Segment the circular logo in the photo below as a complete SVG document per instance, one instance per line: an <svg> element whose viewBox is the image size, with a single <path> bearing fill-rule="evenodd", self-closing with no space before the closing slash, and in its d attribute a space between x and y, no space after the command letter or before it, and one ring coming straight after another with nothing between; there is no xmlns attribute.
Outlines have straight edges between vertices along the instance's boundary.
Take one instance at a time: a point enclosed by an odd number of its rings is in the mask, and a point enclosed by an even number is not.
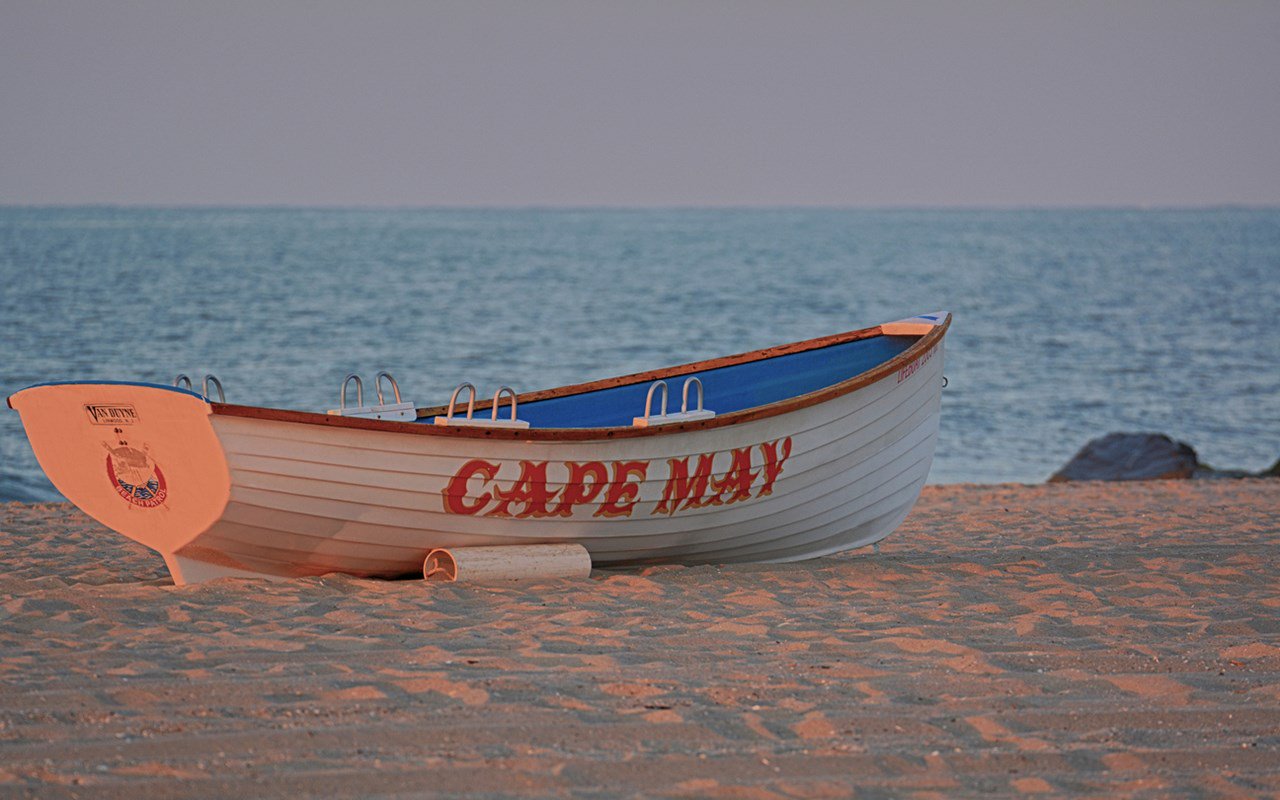
<svg viewBox="0 0 1280 800"><path fill-rule="evenodd" d="M106 463L107 473L115 489L120 496L132 504L146 508L153 508L162 504L167 499L167 487L164 475L160 468L146 452L123 445L115 448L108 447Z"/></svg>

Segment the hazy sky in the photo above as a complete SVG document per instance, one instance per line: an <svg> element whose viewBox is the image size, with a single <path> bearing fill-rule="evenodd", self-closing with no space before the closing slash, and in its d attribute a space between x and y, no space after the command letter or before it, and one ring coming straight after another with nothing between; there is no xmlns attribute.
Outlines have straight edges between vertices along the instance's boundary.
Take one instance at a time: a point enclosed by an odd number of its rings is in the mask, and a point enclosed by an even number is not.
<svg viewBox="0 0 1280 800"><path fill-rule="evenodd" d="M407 205L1172 205L1280 203L1280 2L1137 0L866 2L405 2L49 2L0 0L0 203Z"/></svg>

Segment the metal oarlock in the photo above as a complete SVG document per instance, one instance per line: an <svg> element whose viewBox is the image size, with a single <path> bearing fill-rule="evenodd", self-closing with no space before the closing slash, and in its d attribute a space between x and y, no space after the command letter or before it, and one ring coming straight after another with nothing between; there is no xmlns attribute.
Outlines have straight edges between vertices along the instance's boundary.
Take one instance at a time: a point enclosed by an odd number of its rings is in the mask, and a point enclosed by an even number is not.
<svg viewBox="0 0 1280 800"><path fill-rule="evenodd" d="M517 394L511 387L503 385L493 394L491 413L488 419L475 417L474 413L477 394L477 388L467 381L457 387L451 396L445 416L434 417L434 424L444 426L465 426L511 428L523 429L529 427L529 422L517 419ZM455 416L458 397L464 389L469 391L467 413L465 417ZM500 401L504 394L509 395L511 406L511 415L509 419L498 419Z"/></svg>
<svg viewBox="0 0 1280 800"><path fill-rule="evenodd" d="M350 382L354 381L356 386L356 407L363 407L363 384L362 380L358 374L353 373L347 375L340 387L340 411L345 412L347 407L346 402L346 395L347 387Z"/></svg>
<svg viewBox="0 0 1280 800"><path fill-rule="evenodd" d="M664 417L667 415L668 401L668 384L663 380L658 380L651 385L647 393L644 412L644 416L647 420L651 415L653 397L656 390L660 388L662 391L662 399L660 415Z"/></svg>
<svg viewBox="0 0 1280 800"><path fill-rule="evenodd" d="M201 394L206 400L210 398L210 385L217 389L218 399L218 403L226 403L225 396L222 384L218 378L211 374L206 374L203 379L202 384ZM175 377L172 385L176 388L180 388L189 391L194 392L192 379L186 374L180 374Z"/></svg>
<svg viewBox="0 0 1280 800"><path fill-rule="evenodd" d="M695 376L691 376L685 380L682 392L682 402L681 413L685 414L689 412L688 403L690 386L696 384L697 390L697 411L703 411L704 393L703 386L701 380Z"/></svg>
<svg viewBox="0 0 1280 800"><path fill-rule="evenodd" d="M393 391L393 395L397 404L401 402L400 390L396 381L390 373L385 371L379 371L375 378L375 389L377 396L379 405L384 405L385 403L382 387L384 379L389 383Z"/></svg>
<svg viewBox="0 0 1280 800"><path fill-rule="evenodd" d="M492 406L491 421L498 421L499 404L504 393L510 397L510 403L511 411L510 422L518 422L517 415L517 397L515 391L511 388L505 385L500 387L495 393L492 400Z"/></svg>
<svg viewBox="0 0 1280 800"><path fill-rule="evenodd" d="M363 382L358 374L352 373L346 376L341 384L339 395L340 404L338 409L332 409L327 412L334 415L393 421L414 421L418 418L416 409L412 402L402 402L398 384L388 371L379 371L375 378L374 385L377 398L377 405L365 406L363 402ZM347 407L347 388L354 381L356 389L356 406ZM385 403L382 387L384 381L388 382L393 389L394 403Z"/></svg>
<svg viewBox="0 0 1280 800"><path fill-rule="evenodd" d="M220 380L215 376L211 374L205 374L202 384L202 393L206 398L210 398L209 389L211 382L217 390L219 399L219 403L225 404L225 394Z"/></svg>
<svg viewBox="0 0 1280 800"><path fill-rule="evenodd" d="M471 420L473 419L477 390L475 386L468 382L463 382L456 387L450 398L447 411L447 419L453 419L458 395L465 389L469 391L468 405L466 419Z"/></svg>
<svg viewBox="0 0 1280 800"><path fill-rule="evenodd" d="M691 376L685 379L682 391L682 404L680 412L667 413L668 386L665 380L655 381L650 387L646 396L644 416L633 418L633 427L646 427L696 421L714 417L715 413L704 408L704 393L702 381L696 376ZM652 403L654 394L660 387L662 391L661 412L656 415L652 414ZM689 410L689 391L691 386L697 386L697 409Z"/></svg>

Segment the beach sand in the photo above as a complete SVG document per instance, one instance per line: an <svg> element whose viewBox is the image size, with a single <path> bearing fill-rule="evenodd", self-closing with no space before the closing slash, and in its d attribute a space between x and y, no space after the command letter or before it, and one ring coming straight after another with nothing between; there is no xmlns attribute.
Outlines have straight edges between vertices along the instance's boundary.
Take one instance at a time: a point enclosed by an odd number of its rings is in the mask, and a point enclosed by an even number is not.
<svg viewBox="0 0 1280 800"><path fill-rule="evenodd" d="M260 797L458 794L798 798L1015 793L1276 795L1280 788L1280 480L929 487L911 517L880 549L797 564L597 571L592 578L511 589L361 580L338 576L278 583L232 580L173 588L160 558L62 505L0 505L0 796Z"/></svg>

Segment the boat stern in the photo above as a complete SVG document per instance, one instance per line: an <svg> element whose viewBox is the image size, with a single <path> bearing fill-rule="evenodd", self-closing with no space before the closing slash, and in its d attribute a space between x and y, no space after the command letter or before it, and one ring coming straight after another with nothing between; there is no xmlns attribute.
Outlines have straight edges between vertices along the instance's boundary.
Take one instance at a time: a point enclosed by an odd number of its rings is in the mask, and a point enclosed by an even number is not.
<svg viewBox="0 0 1280 800"><path fill-rule="evenodd" d="M18 411L36 457L57 490L95 520L169 558L178 549L212 525L220 516L230 497L230 474L223 451L209 421L210 405L202 396L182 389L149 384L103 382L44 384L22 390L9 397L8 406Z"/></svg>

